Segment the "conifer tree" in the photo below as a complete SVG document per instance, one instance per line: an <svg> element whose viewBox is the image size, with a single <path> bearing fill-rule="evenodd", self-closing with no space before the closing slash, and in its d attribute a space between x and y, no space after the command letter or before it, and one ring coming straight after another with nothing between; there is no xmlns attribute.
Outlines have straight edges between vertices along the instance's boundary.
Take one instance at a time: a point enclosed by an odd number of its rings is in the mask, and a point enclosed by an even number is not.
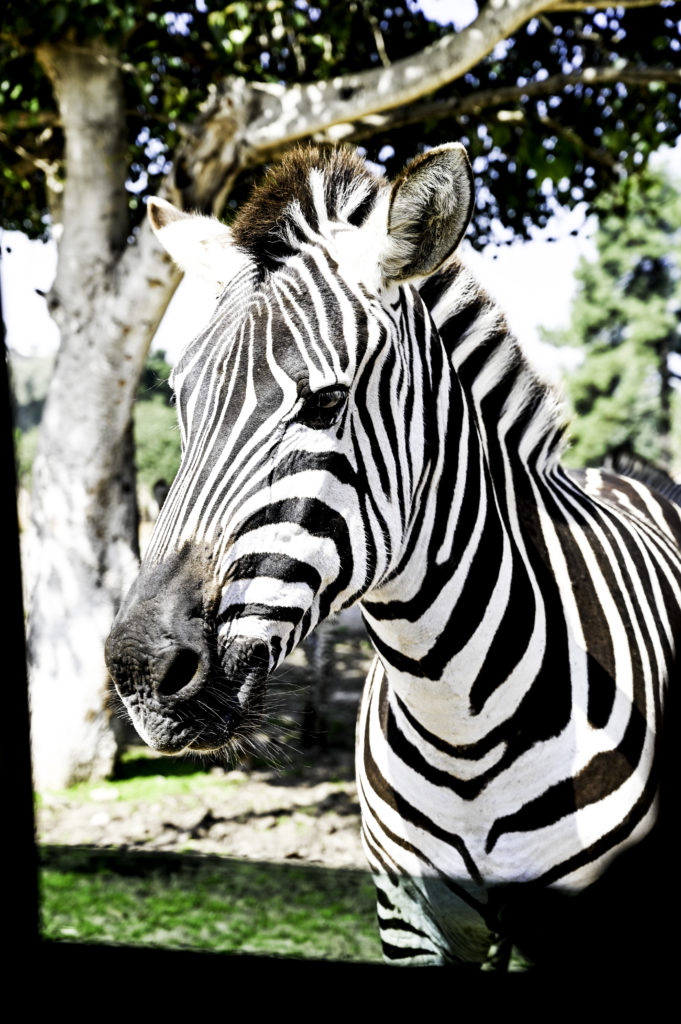
<svg viewBox="0 0 681 1024"><path fill-rule="evenodd" d="M579 289L573 303L570 326L563 332L545 332L546 340L585 346L584 362L566 379L566 389L574 414L572 429L573 443L567 459L574 465L600 465L611 452L624 449L668 468L681 468L681 452L674 453L673 435L681 417L673 381L680 379L673 356L681 354L681 193L668 178L651 172L636 179L626 179L613 191L602 196L597 203L599 223L596 239L597 255L594 261L583 259L577 271Z"/></svg>

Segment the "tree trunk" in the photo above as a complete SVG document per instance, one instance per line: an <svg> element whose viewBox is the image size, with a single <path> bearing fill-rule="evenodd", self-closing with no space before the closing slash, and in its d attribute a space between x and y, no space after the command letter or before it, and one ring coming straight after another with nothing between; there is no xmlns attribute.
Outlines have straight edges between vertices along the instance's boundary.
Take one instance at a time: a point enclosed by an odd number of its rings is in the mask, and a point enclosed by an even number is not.
<svg viewBox="0 0 681 1024"><path fill-rule="evenodd" d="M63 219L58 276L49 302L63 338L46 407L34 469L31 548L36 555L29 565L29 648L34 776L38 787L63 787L81 779L101 778L110 773L116 752L102 646L120 601L137 569L137 548L134 481L130 472L131 414L137 384L152 336L180 278L143 224L133 245L127 245L125 126L120 64L105 43L72 44L68 40L41 46L37 53L52 81L65 136L67 177L63 195ZM350 138L357 121L410 102L463 74L527 19L556 5L550 0L510 0L486 5L468 28L389 68L292 87L232 80L214 93L174 158L174 168L162 194L181 204L218 213L241 169L263 162L299 138Z"/></svg>
<svg viewBox="0 0 681 1024"><path fill-rule="evenodd" d="M33 477L33 492L27 573L30 591L28 651L29 655L34 780L38 788L61 788L82 779L103 778L111 772L116 752L102 644L122 596L134 577L138 562L131 412L136 386L151 338L179 279L144 228L134 245L125 250L127 235L126 173L123 95L118 64L104 44L88 49L63 44L42 48L39 55L53 82L65 132L68 175L65 186L58 275L49 302L61 330L61 344L45 409Z"/></svg>
<svg viewBox="0 0 681 1024"><path fill-rule="evenodd" d="M151 338L180 278L143 224L133 245L127 245L125 126L120 64L105 43L73 44L66 40L39 47L38 55L52 82L66 140L66 177L58 273L49 304L61 331L61 345L45 410L33 475L32 536L29 546L29 657L34 778L38 788L61 788L83 779L101 779L111 773L116 753L108 679L103 658L103 644L120 601L135 574L138 563L135 494L128 453L134 396ZM439 45L392 68L318 85L288 88L230 80L210 98L184 146L175 155L173 171L164 188L165 195L181 205L219 212L241 170L332 124L412 100L417 93L456 76L543 4L540 0L513 0L501 19L484 17L476 32L466 31L456 39L455 54Z"/></svg>

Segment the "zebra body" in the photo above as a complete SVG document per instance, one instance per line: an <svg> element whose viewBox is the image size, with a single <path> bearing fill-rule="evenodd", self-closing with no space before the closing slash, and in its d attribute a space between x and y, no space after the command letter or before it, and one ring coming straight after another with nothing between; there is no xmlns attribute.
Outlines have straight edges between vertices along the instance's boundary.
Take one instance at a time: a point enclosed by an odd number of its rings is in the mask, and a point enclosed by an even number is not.
<svg viewBox="0 0 681 1024"><path fill-rule="evenodd" d="M555 895L597 891L612 861L650 835L657 816L659 740L666 689L674 673L681 604L681 517L677 507L636 481L599 471L570 475L560 467L563 427L554 397L529 369L501 314L453 254L466 228L473 200L471 172L462 147L445 146L415 160L390 190L346 152L297 151L267 180L228 233L218 222L182 215L158 201L150 213L161 240L181 264L204 263L224 290L209 326L190 344L173 372L183 446L182 465L161 513L137 584L123 604L107 644L107 659L116 685L144 739L165 753L235 749L255 731L263 711L267 675L322 619L359 601L377 656L364 693L358 729L357 768L365 847L376 880L383 947L388 961L416 964L484 962L498 934L537 953Z"/></svg>

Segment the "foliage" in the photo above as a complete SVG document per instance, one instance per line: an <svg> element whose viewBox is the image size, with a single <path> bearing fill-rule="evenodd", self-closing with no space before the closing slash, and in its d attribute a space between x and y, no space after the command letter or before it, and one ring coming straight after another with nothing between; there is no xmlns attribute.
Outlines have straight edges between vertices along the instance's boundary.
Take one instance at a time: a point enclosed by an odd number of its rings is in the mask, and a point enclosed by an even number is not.
<svg viewBox="0 0 681 1024"><path fill-rule="evenodd" d="M58 188L63 171L63 138L50 87L39 61L41 44L63 40L78 44L94 40L108 48L122 68L128 114L129 204L131 230L142 215L142 196L155 192L182 134L211 88L233 74L260 82L317 80L374 67L413 54L454 28L426 20L414 0L388 7L376 0L261 0L250 3L200 0L181 9L167 0L141 0L114 5L104 0L8 0L0 40L0 130L3 224L43 235L49 220L46 182ZM536 17L457 82L438 93L414 121L399 126L401 114L371 135L365 125L359 134L371 159L382 160L392 174L418 146L456 137L467 145L475 162L481 197L475 217L477 243L485 244L497 219L516 233L526 236L532 223L545 224L554 194L567 206L596 195L622 168L629 170L644 165L651 150L675 139L679 131L679 83L621 79L604 85L576 80L584 68L676 68L681 45L677 4L587 12L561 11Z"/></svg>
<svg viewBox="0 0 681 1024"><path fill-rule="evenodd" d="M135 454L138 482L148 493L152 492L154 484L162 478L170 482L176 474L180 458L180 441L175 410L171 406L172 393L168 381L171 368L160 350L149 355L141 376L134 413L135 437ZM31 471L38 441L39 427L52 360L53 359L14 359L12 366L12 381L15 403L15 420L17 424L14 435L18 477L23 486L30 487Z"/></svg>
<svg viewBox="0 0 681 1024"><path fill-rule="evenodd" d="M23 431L16 426L14 430L14 448L17 479L20 485L30 489L32 467L38 442L39 429L37 425Z"/></svg>
<svg viewBox="0 0 681 1024"><path fill-rule="evenodd" d="M261 81L297 81L360 69L377 61L376 47L363 4L324 0L316 7L293 0L263 0L253 3L190 3L182 13L173 2L157 0L119 5L70 0L55 4L49 0L10 0L4 14L0 59L4 67L4 79L0 86L0 112L4 125L3 203L5 223L40 235L48 218L45 190L46 169L61 175L63 141L48 81L35 57L41 43L64 37L76 44L95 38L113 49L123 69L128 112L129 182L131 225L138 221L143 209L138 197L155 192L186 122L191 122L210 89L229 75L242 75ZM392 16L399 54L417 49L442 31L419 16L410 17L402 9Z"/></svg>
<svg viewBox="0 0 681 1024"><path fill-rule="evenodd" d="M149 354L141 375L138 387L137 402L153 401L159 398L167 405L172 405L173 395L169 382L169 377L173 367L167 362L165 351L161 350L155 350Z"/></svg>
<svg viewBox="0 0 681 1024"><path fill-rule="evenodd" d="M17 355L8 350L8 364L14 428L14 450L17 478L20 485L30 489L32 466L36 451L38 440L39 426L47 390L54 363L53 357L29 358Z"/></svg>
<svg viewBox="0 0 681 1024"><path fill-rule="evenodd" d="M176 475L180 459L180 438L175 410L171 406L172 393L167 380L172 369L165 359L165 353L156 351L150 354L141 377L134 413L135 447L138 485L152 492L155 483L163 478L169 484Z"/></svg>
<svg viewBox="0 0 681 1024"><path fill-rule="evenodd" d="M659 175L649 174L622 182L619 187L598 200L597 259L592 262L583 260L578 270L579 290L573 304L571 324L567 331L547 335L548 340L577 342L587 349L583 364L565 381L576 418L573 427L574 444L569 456L573 465L596 465L614 449L625 449L656 462L669 465L674 409L678 420L678 397L672 395L673 356L681 351L681 197L677 187Z"/></svg>

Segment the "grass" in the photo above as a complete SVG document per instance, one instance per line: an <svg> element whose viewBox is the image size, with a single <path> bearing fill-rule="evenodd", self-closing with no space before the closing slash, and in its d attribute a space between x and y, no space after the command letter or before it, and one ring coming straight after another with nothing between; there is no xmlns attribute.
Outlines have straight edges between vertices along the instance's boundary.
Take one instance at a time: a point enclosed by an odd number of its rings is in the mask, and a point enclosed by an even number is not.
<svg viewBox="0 0 681 1024"><path fill-rule="evenodd" d="M362 872L331 870L310 866L249 862L211 856L158 854L62 847L42 847L41 886L43 934L47 939L231 952L318 959L381 962L375 914L375 895L369 876Z"/></svg>
<svg viewBox="0 0 681 1024"><path fill-rule="evenodd" d="M42 935L49 940L246 953L273 956L368 962L381 962L373 885L367 872L331 870L308 865L249 862L225 857L106 848L44 845L40 847ZM137 751L122 761L116 781L78 786L65 793L69 801L115 800L118 808L175 795L240 784L223 777L218 779L187 760L163 759Z"/></svg>
<svg viewBox="0 0 681 1024"><path fill-rule="evenodd" d="M189 793L219 785L222 790L237 783L221 776L218 781L199 762L184 758L169 758L156 755L141 748L123 755L117 770L117 776L114 780L91 783L80 783L68 789L64 794L70 802L77 801L88 802L93 799L106 802L107 799L126 802L151 801L158 798Z"/></svg>

